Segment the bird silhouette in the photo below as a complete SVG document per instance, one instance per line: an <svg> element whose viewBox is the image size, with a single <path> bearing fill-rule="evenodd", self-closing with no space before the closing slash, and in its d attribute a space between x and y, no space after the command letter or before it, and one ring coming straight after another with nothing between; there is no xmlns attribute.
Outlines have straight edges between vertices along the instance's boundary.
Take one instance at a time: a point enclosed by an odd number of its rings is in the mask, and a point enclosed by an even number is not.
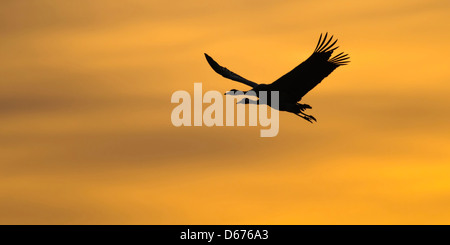
<svg viewBox="0 0 450 245"><path fill-rule="evenodd" d="M245 98L238 102L240 104L266 104L278 110L290 112L305 119L310 122L317 121L312 115L309 115L303 112L312 107L307 104L300 104L301 99L305 95L317 85L326 77L338 67L350 63L348 54L340 53L331 58L332 53L339 47L334 47L337 41L332 42L333 36L327 39L328 33L326 33L322 39L322 34L320 34L319 40L313 53L310 57L292 70L270 84L259 84L246 79L224 67L220 65L205 53L206 59L214 71L226 78L237 81L252 87L252 89L247 91L243 91L232 89L225 95L235 95L239 92L245 93L253 91L258 98L261 91L267 91L268 98L264 101ZM270 91L279 91L279 101L278 106L271 105Z"/></svg>

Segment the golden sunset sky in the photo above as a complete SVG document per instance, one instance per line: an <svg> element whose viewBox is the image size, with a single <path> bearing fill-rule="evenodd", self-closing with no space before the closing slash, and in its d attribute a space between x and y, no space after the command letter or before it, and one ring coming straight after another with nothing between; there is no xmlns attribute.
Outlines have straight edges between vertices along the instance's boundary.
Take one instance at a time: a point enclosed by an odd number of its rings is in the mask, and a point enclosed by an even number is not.
<svg viewBox="0 0 450 245"><path fill-rule="evenodd" d="M307 1L238 0L224 1L83 0L79 1L35 0L21 1L2 0L0 8L0 224L450 224L450 0L329 1ZM338 40L339 50L350 54L351 64L336 70L302 100L313 107L309 112L319 120L313 125L292 114L280 112L280 133L274 138L259 138L260 127L173 127L170 118L175 104L170 103L173 91L184 90L193 93L194 82L203 82L203 91L214 90L224 92L233 88L247 90L246 86L221 77L210 68L204 57L205 52L233 71L257 83L270 83L302 62L313 52L320 33L331 32Z"/></svg>

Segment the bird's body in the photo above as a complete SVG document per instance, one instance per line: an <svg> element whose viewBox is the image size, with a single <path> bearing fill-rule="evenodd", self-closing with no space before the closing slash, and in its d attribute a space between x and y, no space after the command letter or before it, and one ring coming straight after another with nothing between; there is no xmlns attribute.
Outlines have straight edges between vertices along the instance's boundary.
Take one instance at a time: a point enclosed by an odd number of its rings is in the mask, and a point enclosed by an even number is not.
<svg viewBox="0 0 450 245"><path fill-rule="evenodd" d="M327 40L327 33L324 38L320 35L319 41L313 53L309 58L289 72L270 84L259 84L246 79L227 69L221 66L205 53L206 59L214 71L226 78L240 82L252 87L250 91L254 91L258 98L261 91L267 91L269 96L270 91L279 91L279 104L276 109L282 111L287 111L295 114L311 122L316 120L313 116L302 113L306 109L310 109L310 105L298 103L302 98L305 95L317 85L326 77L339 66L348 64L349 55L341 53L331 58L332 53L339 47L333 47L337 40L330 44L334 36ZM246 98L237 103L255 103L260 104L259 100L255 101ZM240 90L233 89L226 93L231 95ZM270 103L270 98L264 103L273 107Z"/></svg>

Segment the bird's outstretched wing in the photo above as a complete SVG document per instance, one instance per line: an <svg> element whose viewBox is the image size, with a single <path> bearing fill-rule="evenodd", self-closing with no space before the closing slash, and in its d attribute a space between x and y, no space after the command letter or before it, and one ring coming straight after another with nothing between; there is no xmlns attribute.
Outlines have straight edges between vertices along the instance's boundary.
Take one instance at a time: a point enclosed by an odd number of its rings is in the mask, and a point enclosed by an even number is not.
<svg viewBox="0 0 450 245"><path fill-rule="evenodd" d="M327 40L328 33L326 33L322 41L322 33L320 36L319 41L313 54L309 58L292 70L271 84L273 90L282 91L291 95L293 99L299 100L339 66L347 64L349 58L347 54L341 53L330 59L332 52L339 47L333 47L337 41L332 42L333 36L332 36Z"/></svg>
<svg viewBox="0 0 450 245"><path fill-rule="evenodd" d="M215 72L216 72L226 78L243 83L249 86L254 87L258 85L257 83L250 81L227 69L228 68L224 67L221 66L208 55L205 52L205 56L208 62Z"/></svg>

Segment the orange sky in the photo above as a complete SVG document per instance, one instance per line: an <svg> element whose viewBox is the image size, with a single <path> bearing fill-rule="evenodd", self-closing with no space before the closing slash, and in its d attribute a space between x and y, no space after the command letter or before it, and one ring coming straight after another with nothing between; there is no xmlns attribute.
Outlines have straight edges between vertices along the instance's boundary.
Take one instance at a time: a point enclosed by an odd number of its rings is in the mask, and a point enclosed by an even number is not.
<svg viewBox="0 0 450 245"><path fill-rule="evenodd" d="M450 2L445 0L333 1L155 1L142 0L66 1L47 0L23 1L5 0L0 6L0 224L450 224L450 74L448 58L450 54ZM193 82L203 82L203 90L247 89L244 85L223 78L212 71L203 56L204 51L235 72L255 82L270 83L306 59L314 49L320 33L328 31L336 36L341 50L350 54L352 62L347 66L339 68L302 100L314 108L310 111L319 121L313 125L291 114L280 112L280 132L276 138L259 138L260 127L173 127L170 120L171 111L176 105L170 103L171 94L177 90L193 91Z"/></svg>

